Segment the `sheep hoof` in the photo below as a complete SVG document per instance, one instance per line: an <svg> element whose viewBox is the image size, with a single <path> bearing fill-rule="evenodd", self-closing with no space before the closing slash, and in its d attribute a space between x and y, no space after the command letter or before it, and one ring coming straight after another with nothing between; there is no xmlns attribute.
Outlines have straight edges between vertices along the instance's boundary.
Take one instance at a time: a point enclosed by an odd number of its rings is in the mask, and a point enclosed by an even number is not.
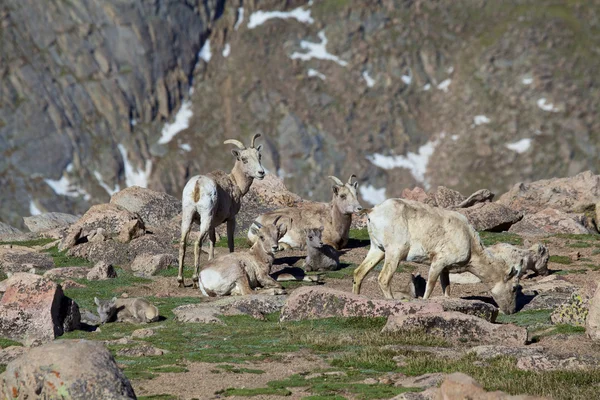
<svg viewBox="0 0 600 400"><path fill-rule="evenodd" d="M185 287L183 279L179 280L178 281L178 286L179 288L183 288Z"/></svg>

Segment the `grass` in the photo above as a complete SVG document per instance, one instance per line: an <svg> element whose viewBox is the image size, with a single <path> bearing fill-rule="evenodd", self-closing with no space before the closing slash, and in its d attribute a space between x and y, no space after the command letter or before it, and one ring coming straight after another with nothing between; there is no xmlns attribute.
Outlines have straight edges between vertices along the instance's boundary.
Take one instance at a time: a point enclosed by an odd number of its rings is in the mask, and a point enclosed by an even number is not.
<svg viewBox="0 0 600 400"><path fill-rule="evenodd" d="M517 313L509 315L503 314L499 314L497 318L497 322L504 323L511 323L519 326L526 327L538 326L540 325L551 324L550 316L553 310L550 309L546 310L537 310L521 311Z"/></svg>
<svg viewBox="0 0 600 400"><path fill-rule="evenodd" d="M4 348L12 346L22 346L22 344L18 342L2 337L0 337L0 348L4 349Z"/></svg>
<svg viewBox="0 0 600 400"><path fill-rule="evenodd" d="M0 242L0 245L15 245L27 247L42 246L52 242L56 241L56 239L46 238L38 238L40 239L36 239L24 241L10 241Z"/></svg>
<svg viewBox="0 0 600 400"><path fill-rule="evenodd" d="M600 235L592 234L554 234L553 237L561 239L575 240L580 241L600 241Z"/></svg>
<svg viewBox="0 0 600 400"><path fill-rule="evenodd" d="M216 392L216 394L221 394L226 397L232 396L236 396L249 397L260 395L269 395L288 396L292 394L292 392L284 388L272 388L269 387L265 388L260 388L248 389L244 388L240 389L233 388L229 388L225 390Z"/></svg>
<svg viewBox="0 0 600 400"><path fill-rule="evenodd" d="M246 249L251 247L251 245L246 237L235 237L234 240L234 248L237 249ZM215 247L222 247L227 248L228 246L227 238L228 237L224 236L220 238L220 240L215 243Z"/></svg>
<svg viewBox="0 0 600 400"><path fill-rule="evenodd" d="M572 262L571 258L568 256L564 256L552 255L549 257L549 261L555 263L563 264L566 265L570 265Z"/></svg>
<svg viewBox="0 0 600 400"><path fill-rule="evenodd" d="M56 267L58 267L86 266L88 267L93 265L93 263L83 258L77 257L68 256L66 251L59 251L57 246L54 246L46 251L46 252L50 254L54 261Z"/></svg>
<svg viewBox="0 0 600 400"><path fill-rule="evenodd" d="M579 241L572 243L568 243L567 246L573 248L588 248L594 246L590 243L585 241Z"/></svg>
<svg viewBox="0 0 600 400"><path fill-rule="evenodd" d="M478 232L483 244L486 246L490 246L499 243L506 243L519 246L523 244L523 239L518 235L513 233L505 232L495 233L497 232L488 232L482 231Z"/></svg>

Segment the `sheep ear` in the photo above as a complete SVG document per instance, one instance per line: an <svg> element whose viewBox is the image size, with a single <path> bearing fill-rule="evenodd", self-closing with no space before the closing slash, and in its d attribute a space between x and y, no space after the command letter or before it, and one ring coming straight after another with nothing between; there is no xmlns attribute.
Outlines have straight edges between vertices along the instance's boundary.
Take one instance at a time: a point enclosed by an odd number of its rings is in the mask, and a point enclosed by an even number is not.
<svg viewBox="0 0 600 400"><path fill-rule="evenodd" d="M339 187L334 185L333 187L332 185L332 187L334 194L336 194L337 196L339 189Z"/></svg>
<svg viewBox="0 0 600 400"><path fill-rule="evenodd" d="M110 302L112 303L110 304L115 304L117 300L117 298L115 297L113 297Z"/></svg>
<svg viewBox="0 0 600 400"><path fill-rule="evenodd" d="M94 297L94 301L97 306L100 306L100 300L96 297Z"/></svg>
<svg viewBox="0 0 600 400"><path fill-rule="evenodd" d="M521 259L519 267L511 266L510 270L509 270L504 278L504 282L506 283L507 282L517 275L522 265L523 261L523 259Z"/></svg>
<svg viewBox="0 0 600 400"><path fill-rule="evenodd" d="M256 149L259 153L261 151L262 147L262 145L258 145L260 146L256 147Z"/></svg>
<svg viewBox="0 0 600 400"><path fill-rule="evenodd" d="M356 189L358 188L358 181L357 181L353 183L352 182L352 186Z"/></svg>
<svg viewBox="0 0 600 400"><path fill-rule="evenodd" d="M240 154L239 150L235 149L232 149L231 152L239 161L240 158Z"/></svg>
<svg viewBox="0 0 600 400"><path fill-rule="evenodd" d="M288 229L286 224L284 223L282 223L277 227L280 237L282 237L287 233L287 229Z"/></svg>
<svg viewBox="0 0 600 400"><path fill-rule="evenodd" d="M322 225L319 227L319 231L323 232L324 230L324 226Z"/></svg>
<svg viewBox="0 0 600 400"><path fill-rule="evenodd" d="M254 235L258 235L259 231L259 228L255 225L253 224L250 228L250 232Z"/></svg>

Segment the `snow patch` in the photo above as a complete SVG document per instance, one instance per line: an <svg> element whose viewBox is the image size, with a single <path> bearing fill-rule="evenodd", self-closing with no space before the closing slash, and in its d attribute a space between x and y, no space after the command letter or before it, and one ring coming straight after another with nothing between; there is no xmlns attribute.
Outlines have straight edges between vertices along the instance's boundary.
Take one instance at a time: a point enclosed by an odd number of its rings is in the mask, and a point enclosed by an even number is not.
<svg viewBox="0 0 600 400"><path fill-rule="evenodd" d="M114 188L112 188L105 183L102 176L98 171L94 171L94 175L100 186L111 196L116 193L120 191L120 187L117 183Z"/></svg>
<svg viewBox="0 0 600 400"><path fill-rule="evenodd" d="M224 47L223 51L222 52L223 57L228 57L230 54L231 48L229 43L227 43Z"/></svg>
<svg viewBox="0 0 600 400"><path fill-rule="evenodd" d="M362 74L363 77L368 87L372 87L375 85L376 81L369 75L368 71L364 71Z"/></svg>
<svg viewBox="0 0 600 400"><path fill-rule="evenodd" d="M474 125L490 124L489 123L491 122L489 118L484 115L478 115L473 118Z"/></svg>
<svg viewBox="0 0 600 400"><path fill-rule="evenodd" d="M528 77L524 77L522 80L522 84L527 85L529 85L533 83L533 78Z"/></svg>
<svg viewBox="0 0 600 400"><path fill-rule="evenodd" d="M211 47L210 46L210 39L207 39L198 54L198 57L208 63L212 57Z"/></svg>
<svg viewBox="0 0 600 400"><path fill-rule="evenodd" d="M193 114L190 101L183 101L178 112L177 113L173 122L174 123L165 123L165 124L161 132L161 137L158 141L159 144L166 144L170 142L178 133L185 129L189 128L189 121Z"/></svg>
<svg viewBox="0 0 600 400"><path fill-rule="evenodd" d="M234 29L237 30L243 22L244 18L244 9L243 7L239 7L238 10L238 15L237 20L234 26Z"/></svg>
<svg viewBox="0 0 600 400"><path fill-rule="evenodd" d="M326 80L326 76L320 72L312 68L308 70L308 76L311 77L317 77L323 80Z"/></svg>
<svg viewBox="0 0 600 400"><path fill-rule="evenodd" d="M404 168L409 169L414 178L423 184L425 189L429 189L429 185L425 177L425 175L429 159L433 153L438 142L437 140L435 141L431 141L418 148L417 153L409 152L405 155L397 155L387 156L375 153L366 157L370 162L376 166L387 170L395 168Z"/></svg>
<svg viewBox="0 0 600 400"><path fill-rule="evenodd" d="M127 151L125 147L122 144L118 144L118 149L121 154L124 163L126 183L127 187L136 186L147 188L148 182L152 169L152 163L150 160L146 160L145 165L145 169L140 171L132 165L129 161Z"/></svg>
<svg viewBox="0 0 600 400"><path fill-rule="evenodd" d="M179 148L184 151L189 152L193 149L191 147L190 145L186 143L183 143L179 145Z"/></svg>
<svg viewBox="0 0 600 400"><path fill-rule="evenodd" d="M36 206L35 202L31 199L30 198L29 211L29 212L31 216L38 215L42 214L42 211Z"/></svg>
<svg viewBox="0 0 600 400"><path fill-rule="evenodd" d="M513 143L506 144L505 147L520 154L525 152L529 149L531 145L532 139L528 138L525 138Z"/></svg>
<svg viewBox="0 0 600 400"><path fill-rule="evenodd" d="M384 188L377 189L371 185L361 186L360 185L359 190L361 195L364 201L368 202L373 205L377 205L381 203L386 200L386 189Z"/></svg>
<svg viewBox="0 0 600 400"><path fill-rule="evenodd" d="M295 9L288 12L274 11L257 11L251 14L249 19L248 26L249 29L253 29L261 25L267 21L271 19L288 19L292 18L302 23L312 24L314 21L311 15L311 10L306 10L301 7Z"/></svg>
<svg viewBox="0 0 600 400"><path fill-rule="evenodd" d="M448 89L451 83L451 79L447 79L438 84L437 88L445 92L448 92Z"/></svg>
<svg viewBox="0 0 600 400"><path fill-rule="evenodd" d="M454 68L455 67L451 66L447 68L446 71L448 74L452 74L454 72Z"/></svg>
<svg viewBox="0 0 600 400"><path fill-rule="evenodd" d="M289 57L292 59L300 59L306 61L314 58L333 61L344 67L347 65L347 62L334 55L327 52L326 47L328 41L323 30L318 33L318 37L321 39L321 43L316 43L310 42L303 40L299 43L301 48L308 51L307 53L303 53L295 52Z"/></svg>
<svg viewBox="0 0 600 400"><path fill-rule="evenodd" d="M431 88L431 84L428 83L424 85L423 88L424 91L429 91Z"/></svg>
<svg viewBox="0 0 600 400"><path fill-rule="evenodd" d="M137 123L136 119L130 119L130 124L132 127L137 125Z"/></svg>
<svg viewBox="0 0 600 400"><path fill-rule="evenodd" d="M403 75L401 78L401 79L406 85L410 85L412 81L412 77L409 75ZM424 89L427 90L429 89Z"/></svg>
<svg viewBox="0 0 600 400"><path fill-rule="evenodd" d="M455 134L451 136L451 138L453 141L457 141L459 139L459 135Z"/></svg>
<svg viewBox="0 0 600 400"><path fill-rule="evenodd" d="M549 112L558 112L559 110L558 108L554 107L554 103L548 103L546 98L539 98L537 102L538 107L543 110Z"/></svg>
<svg viewBox="0 0 600 400"><path fill-rule="evenodd" d="M63 175L59 180L43 179L52 189L57 195L72 197L77 197L82 196L85 201L91 200L91 196L83 189L79 187L72 185L68 177ZM71 162L66 168L66 172L70 172L73 170L73 166Z"/></svg>

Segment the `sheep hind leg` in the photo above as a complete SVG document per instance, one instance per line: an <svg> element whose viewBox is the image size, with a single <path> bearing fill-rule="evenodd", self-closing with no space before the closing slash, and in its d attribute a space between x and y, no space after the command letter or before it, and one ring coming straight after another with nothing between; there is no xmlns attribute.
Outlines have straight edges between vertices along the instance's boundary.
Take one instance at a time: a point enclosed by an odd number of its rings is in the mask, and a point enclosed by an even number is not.
<svg viewBox="0 0 600 400"><path fill-rule="evenodd" d="M193 284L193 288L196 289L198 288L199 264L199 260L201 245L208 233L210 229L208 225L208 218L202 218L201 223L199 236L194 245L194 273L192 278Z"/></svg>
<svg viewBox="0 0 600 400"><path fill-rule="evenodd" d="M435 286L437 280L440 276L446 267L447 266L438 261L433 261L431 264L427 280L425 292L423 298L425 301L429 298ZM449 282L449 276L448 279Z"/></svg>
<svg viewBox="0 0 600 400"><path fill-rule="evenodd" d="M362 282L364 278L370 271L373 268L384 258L385 252L376 247L372 246L371 247L366 257L360 265L360 266L356 268L353 274L353 294L360 294L360 289Z"/></svg>
<svg viewBox="0 0 600 400"><path fill-rule="evenodd" d="M445 297L450 297L450 281L449 272L447 268L440 273L440 277L439 277L442 290L443 293Z"/></svg>
<svg viewBox="0 0 600 400"><path fill-rule="evenodd" d="M193 211L191 212L184 212L182 216L182 223L180 243L179 251L178 268L178 275L177 280L180 288L186 287L184 285L183 271L186 249L187 245L187 241L191 227L193 215Z"/></svg>
<svg viewBox="0 0 600 400"><path fill-rule="evenodd" d="M385 262L383 267L378 277L379 285L383 293L385 298L389 299L393 299L393 295L391 289L391 280L401 260L405 259L408 254L409 246L405 246L400 248L388 251L385 257Z"/></svg>

